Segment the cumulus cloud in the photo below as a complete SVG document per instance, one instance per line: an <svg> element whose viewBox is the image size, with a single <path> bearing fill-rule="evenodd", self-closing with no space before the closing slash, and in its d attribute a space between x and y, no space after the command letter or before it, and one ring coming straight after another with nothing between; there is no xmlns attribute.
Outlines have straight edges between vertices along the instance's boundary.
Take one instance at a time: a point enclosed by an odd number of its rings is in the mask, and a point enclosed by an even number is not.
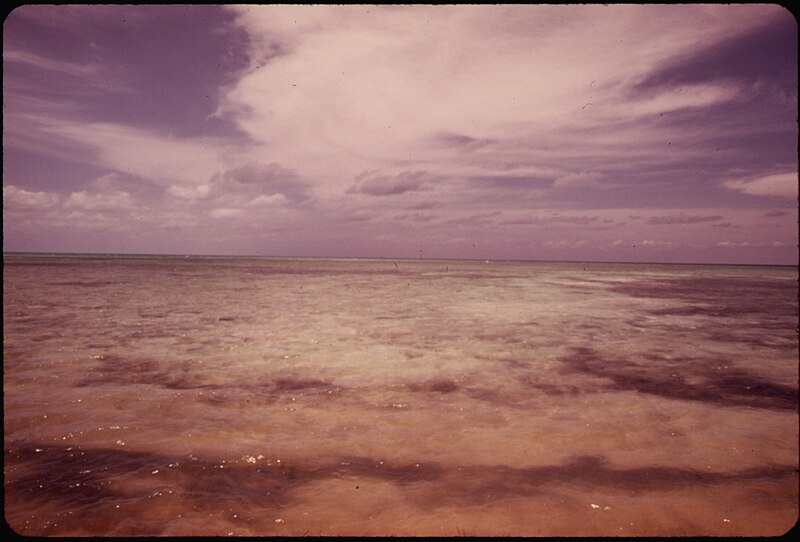
<svg viewBox="0 0 800 542"><path fill-rule="evenodd" d="M193 186L171 185L166 192L173 200L174 205L191 205L198 209L206 209L216 218L233 216L229 209L253 209L265 207L279 207L294 203L306 201L309 197L307 193L308 186L296 173L275 163L262 163L251 161L214 174L203 183ZM220 209L224 211L213 212Z"/></svg>
<svg viewBox="0 0 800 542"><path fill-rule="evenodd" d="M130 209L135 205L129 193L120 191L116 191L108 193L91 193L87 191L80 191L71 193L64 203L64 207L68 209L81 209L91 211L117 211L125 209Z"/></svg>
<svg viewBox="0 0 800 542"><path fill-rule="evenodd" d="M756 196L776 196L796 199L798 196L798 172L786 172L769 175L748 180L736 180L726 181L723 185L729 189Z"/></svg>
<svg viewBox="0 0 800 542"><path fill-rule="evenodd" d="M199 200L207 198L209 196L211 189L211 184L207 183L194 187L185 187L177 185L170 186L168 189L169 194L177 198L188 200Z"/></svg>
<svg viewBox="0 0 800 542"><path fill-rule="evenodd" d="M57 194L39 191L31 191L25 190L13 185L7 185L3 187L3 204L5 210L22 210L27 209L31 210L40 209L49 209L58 205L62 198Z"/></svg>
<svg viewBox="0 0 800 542"><path fill-rule="evenodd" d="M247 205L251 207L268 207L285 205L288 201L285 195L280 193L270 194L271 195L262 194L248 202Z"/></svg>

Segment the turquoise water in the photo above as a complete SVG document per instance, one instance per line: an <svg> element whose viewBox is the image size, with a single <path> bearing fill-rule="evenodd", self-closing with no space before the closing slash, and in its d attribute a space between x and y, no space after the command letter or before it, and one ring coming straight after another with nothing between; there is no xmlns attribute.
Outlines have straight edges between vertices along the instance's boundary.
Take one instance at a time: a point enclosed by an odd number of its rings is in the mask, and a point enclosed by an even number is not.
<svg viewBox="0 0 800 542"><path fill-rule="evenodd" d="M6 519L17 532L29 535L589 535L757 535L783 533L797 520L798 412L797 268L631 264L188 257L117 257L4 255L4 407Z"/></svg>

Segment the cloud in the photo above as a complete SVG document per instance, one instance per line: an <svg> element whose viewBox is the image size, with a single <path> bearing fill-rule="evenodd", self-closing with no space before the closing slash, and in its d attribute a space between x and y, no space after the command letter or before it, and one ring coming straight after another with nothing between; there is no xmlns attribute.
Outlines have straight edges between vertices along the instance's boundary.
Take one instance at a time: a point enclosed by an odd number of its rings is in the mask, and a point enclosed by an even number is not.
<svg viewBox="0 0 800 542"><path fill-rule="evenodd" d="M628 117L632 114L639 117L659 114L663 114L678 111L683 109L704 108L736 99L742 94L742 88L737 84L726 82L722 83L713 83L685 85L678 88L658 91L651 94L641 94L632 96L631 100L625 103L625 111L612 111L613 116Z"/></svg>
<svg viewBox="0 0 800 542"><path fill-rule="evenodd" d="M632 92L637 80L676 55L688 53L740 34L757 22L776 16L777 11L758 7L662 6L645 9L635 6L401 6L390 8L370 6L252 6L231 8L250 37L252 65L225 95L217 115L233 121L254 139L268 145L291 167L301 167L313 178L327 177L334 190L365 168L384 168L390 160L435 161L444 171L429 169L431 173L449 175L464 155L479 160L497 146L543 133L578 132L615 123L688 108L703 108L736 99L741 88L733 82L700 82L683 85L681 90L661 89ZM588 142L580 142L579 153L593 148ZM627 138L620 150L642 138ZM652 127L640 126L637 131L645 135ZM589 101L594 106L580 110Z"/></svg>
<svg viewBox="0 0 800 542"><path fill-rule="evenodd" d="M788 213L784 211L778 210L772 210L760 216L765 217L779 217L786 216Z"/></svg>
<svg viewBox="0 0 800 542"><path fill-rule="evenodd" d="M287 197L280 193L270 194L271 195L261 194L246 204L250 207L262 207L283 206L288 202Z"/></svg>
<svg viewBox="0 0 800 542"><path fill-rule="evenodd" d="M481 226L490 225L495 223L495 218L502 215L500 211L494 211L492 212L476 213L457 217L446 221L450 224L457 224L469 226Z"/></svg>
<svg viewBox="0 0 800 542"><path fill-rule="evenodd" d="M91 193L87 191L80 191L71 193L64 203L64 207L68 209L80 209L90 211L95 211L114 212L133 208L134 204L130 194L126 192L118 191L107 193Z"/></svg>
<svg viewBox="0 0 800 542"><path fill-rule="evenodd" d="M538 224L540 225L563 224L584 225L596 222L598 221L598 216L581 216L552 215L547 217L537 216L532 216L515 218L502 221L501 224L510 225L531 225Z"/></svg>
<svg viewBox="0 0 800 542"><path fill-rule="evenodd" d="M13 185L7 185L3 187L3 202L4 210L14 211L19 210L51 209L60 203L61 197L57 194L39 191L30 191L19 188Z"/></svg>
<svg viewBox="0 0 800 542"><path fill-rule="evenodd" d="M442 207L442 203L438 201L421 201L405 205L405 209L416 210L424 210Z"/></svg>
<svg viewBox="0 0 800 542"><path fill-rule="evenodd" d="M600 188L604 186L600 181L605 176L595 173L575 173L562 176L556 179L553 183L553 187L569 187L592 188Z"/></svg>
<svg viewBox="0 0 800 542"><path fill-rule="evenodd" d="M420 222L424 223L429 222L436 220L439 216L429 213L411 212L409 213L402 213L392 216L391 219L399 221Z"/></svg>
<svg viewBox="0 0 800 542"><path fill-rule="evenodd" d="M19 63L39 69L58 72L59 74L74 77L89 77L97 74L98 68L96 65L88 64L79 64L54 60L26 51L4 48L3 57L3 62Z"/></svg>
<svg viewBox="0 0 800 542"><path fill-rule="evenodd" d="M308 185L292 170L286 168L275 162L265 164L253 161L226 170L212 177L210 181L212 196L219 196L237 194L246 194L251 196L266 195L264 196L281 195L287 200L303 201L308 198L307 191Z"/></svg>
<svg viewBox="0 0 800 542"><path fill-rule="evenodd" d="M296 187L298 184L296 180L297 176L294 171L287 169L276 163L261 164L256 162L248 162L248 163L229 169L222 174L222 178L239 183L251 185L274 186L279 189L287 187Z"/></svg>
<svg viewBox="0 0 800 542"><path fill-rule="evenodd" d="M645 239L636 244L636 246L643 247L651 248L655 248L659 247L666 248L671 247L674 243L671 241L665 241L659 240Z"/></svg>
<svg viewBox="0 0 800 542"><path fill-rule="evenodd" d="M375 219L379 216L377 213L366 211L362 210L344 214L341 220L345 222L365 222L370 221Z"/></svg>
<svg viewBox="0 0 800 542"><path fill-rule="evenodd" d="M496 140L487 138L482 139L470 137L465 135L447 132L442 132L433 136L432 141L433 145L456 149L462 153L468 153L476 150L496 142Z"/></svg>
<svg viewBox="0 0 800 542"><path fill-rule="evenodd" d="M188 202L202 203L205 208L221 208L225 209L247 207L251 208L284 206L292 202L296 203L308 200L307 184L292 171L275 163L264 164L253 161L213 174L205 183L194 186L171 185L166 192L174 198ZM222 216L218 213L214 216Z"/></svg>
<svg viewBox="0 0 800 542"><path fill-rule="evenodd" d="M169 194L177 198L188 200L199 200L207 198L209 196L211 189L211 184L206 183L195 187L184 187L177 185L170 186L168 189Z"/></svg>
<svg viewBox="0 0 800 542"><path fill-rule="evenodd" d="M775 196L796 199L798 196L798 176L797 172L787 172L783 173L773 174L749 180L736 180L726 181L723 185L729 189L756 196Z"/></svg>
<svg viewBox="0 0 800 542"><path fill-rule="evenodd" d="M229 208L215 208L217 209L212 209L209 213L212 218L219 219L237 218L243 215L244 213L243 209Z"/></svg>
<svg viewBox="0 0 800 542"><path fill-rule="evenodd" d="M356 177L356 182L345 193L352 194L360 193L375 196L386 196L402 194L407 192L424 190L429 188L438 178L425 171L405 171L396 175L378 175L378 172L370 171L365 171Z"/></svg>
<svg viewBox="0 0 800 542"><path fill-rule="evenodd" d="M717 215L691 215L680 214L676 215L672 215L652 216L647 220L647 224L654 225L688 224L693 224L707 222L711 222L723 219L723 216Z"/></svg>
<svg viewBox="0 0 800 542"><path fill-rule="evenodd" d="M197 186L207 181L210 172L219 171L241 161L242 147L229 140L213 137L184 138L171 136L157 131L105 122L74 122L61 118L29 117L31 137L53 137L86 146L91 152L76 153L71 158L130 175L141 177L163 186ZM15 134L20 137L29 134Z"/></svg>

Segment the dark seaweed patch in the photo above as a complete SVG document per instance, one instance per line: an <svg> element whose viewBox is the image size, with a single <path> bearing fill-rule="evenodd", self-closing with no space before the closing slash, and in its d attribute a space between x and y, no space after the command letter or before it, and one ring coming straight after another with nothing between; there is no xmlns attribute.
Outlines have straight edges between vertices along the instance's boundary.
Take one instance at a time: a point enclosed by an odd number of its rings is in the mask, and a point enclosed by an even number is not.
<svg viewBox="0 0 800 542"><path fill-rule="evenodd" d="M741 406L779 410L798 410L798 389L771 381L765 378L736 369L731 369L721 372L716 368L721 364L715 360L688 358L666 359L652 354L647 357L653 362L646 365L638 364L628 360L602 358L594 350L587 348L576 348L575 353L562 359L571 370L611 380L606 389L634 391L673 399L699 401L725 406ZM687 377L702 381L702 384L688 383Z"/></svg>
<svg viewBox="0 0 800 542"><path fill-rule="evenodd" d="M549 396L576 396L584 392L580 387L572 385L556 385L533 381L528 377L524 377L520 379L521 383L529 388L536 389Z"/></svg>
<svg viewBox="0 0 800 542"><path fill-rule="evenodd" d="M280 509L297 501L294 491L316 481L347 478L382 480L413 491L407 495L422 507L478 504L489 499L502 499L540 494L565 486L589 490L624 491L631 493L762 480L784 481L796 484L797 466L773 465L728 472L713 472L688 468L653 466L626 468L609 465L603 456L574 457L559 464L522 467L503 465L449 465L428 461L395 462L360 456L327 457L295 462L287 459L281 466L206 458L189 457L116 449L72 447L7 442L5 448L6 481L5 486L7 511L18 513L27 503L58 502L60 508L71 508L76 514L60 518L65 527L91 527L92 532L100 534L111 531L119 520L119 512L113 512L115 504L124 504L126 517L134 518L153 534L162 532L170 518L159 513L147 500L155 488L163 494L168 487L173 491L183 512L200 516L244 502L258 502L261 512Z"/></svg>
<svg viewBox="0 0 800 542"><path fill-rule="evenodd" d="M650 310L650 314L657 315L695 316L702 315L717 318L739 318L745 316L753 316L751 325L765 329L796 329L798 313L798 285L796 281L780 280L767 280L760 278L727 277L723 279L704 277L692 277L690 278L668 278L637 281L619 284L609 287L612 291L639 298L671 299L684 302L685 305Z"/></svg>
<svg viewBox="0 0 800 542"><path fill-rule="evenodd" d="M85 287L98 287L115 285L124 284L128 284L123 281L67 281L65 282L60 282L52 283L52 285L57 286Z"/></svg>
<svg viewBox="0 0 800 542"><path fill-rule="evenodd" d="M192 371L192 363L184 362L181 367L174 367L168 370L153 360L149 359L128 358L110 355L106 355L101 358L100 364L90 370L86 376L77 382L76 386L81 387L99 384L141 384L158 386L169 389L187 390L192 389L219 389L220 385L205 382L202 376Z"/></svg>
<svg viewBox="0 0 800 542"><path fill-rule="evenodd" d="M673 306L650 309L646 313L659 317L666 316L685 317L685 322L711 340L742 343L754 346L788 351L797 349L798 285L796 281L758 277L715 277L689 277L642 280L608 286L610 290L634 297L673 300L677 303ZM633 320L630 324L638 327L650 327L678 332L686 332L686 326L658 318L651 321Z"/></svg>
<svg viewBox="0 0 800 542"><path fill-rule="evenodd" d="M282 377L274 380L272 387L274 391L279 393L300 391L313 390L327 390L334 387L330 382L314 379L293 378L287 377Z"/></svg>
<svg viewBox="0 0 800 542"><path fill-rule="evenodd" d="M418 383L410 383L405 385L407 389L414 392L433 392L445 394L455 392L460 388L458 386L454 381L445 379L437 379Z"/></svg>
<svg viewBox="0 0 800 542"><path fill-rule="evenodd" d="M94 367L74 385L81 387L103 384L127 385L136 384L150 385L172 390L191 390L229 392L216 395L205 396L200 400L220 406L232 405L242 402L231 398L238 397L257 398L261 404L265 400L273 400L280 395L294 393L302 394L308 392L317 393L342 389L330 382L311 378L299 378L291 376L271 377L254 382L215 383L208 381L207 376L196 363L190 360L175 363L169 367L150 359L128 358L105 354L98 365Z"/></svg>

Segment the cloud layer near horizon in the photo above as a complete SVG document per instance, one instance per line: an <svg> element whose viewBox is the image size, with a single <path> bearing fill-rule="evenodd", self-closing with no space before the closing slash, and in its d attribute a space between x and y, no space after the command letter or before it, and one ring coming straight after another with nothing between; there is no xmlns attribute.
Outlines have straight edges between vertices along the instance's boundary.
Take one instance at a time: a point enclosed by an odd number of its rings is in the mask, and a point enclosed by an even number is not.
<svg viewBox="0 0 800 542"><path fill-rule="evenodd" d="M789 263L797 263L796 22L784 8L766 5L600 6L274 6L22 6L7 17L4 36L4 230L6 250L287 255Z"/></svg>

